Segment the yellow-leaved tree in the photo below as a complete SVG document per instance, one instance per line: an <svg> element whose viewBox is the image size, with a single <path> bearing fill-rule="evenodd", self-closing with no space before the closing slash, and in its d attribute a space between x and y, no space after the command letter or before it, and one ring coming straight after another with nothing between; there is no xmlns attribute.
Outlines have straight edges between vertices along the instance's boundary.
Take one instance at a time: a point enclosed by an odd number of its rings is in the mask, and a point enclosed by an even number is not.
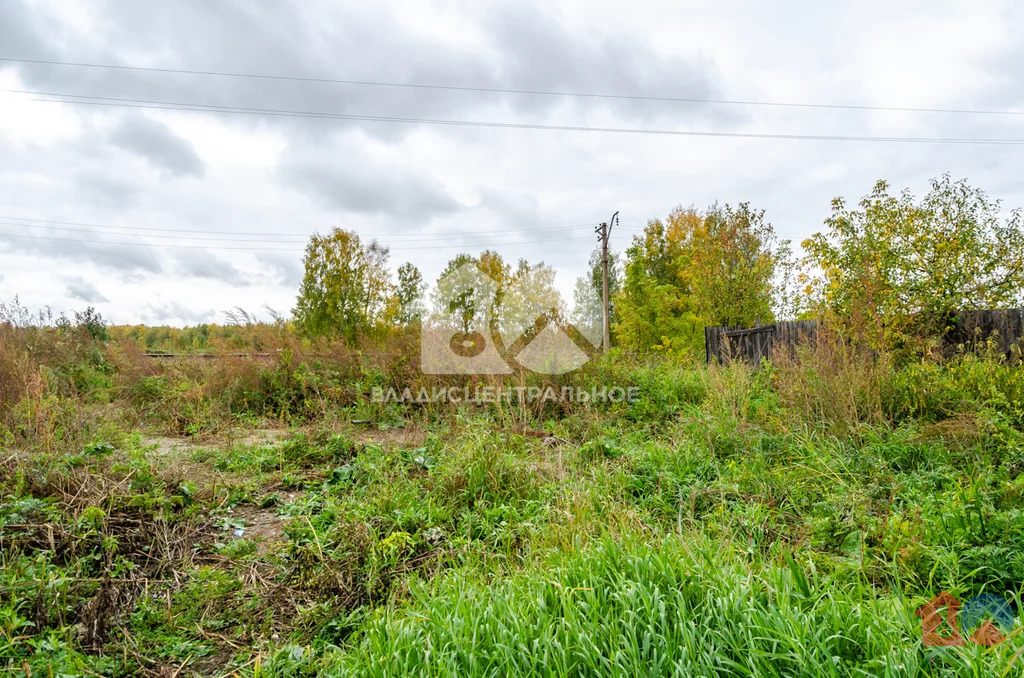
<svg viewBox="0 0 1024 678"><path fill-rule="evenodd" d="M389 250L375 241L364 246L355 232L334 228L329 234L313 236L307 246L304 258L305 273L293 314L296 326L306 336L341 337L352 346L363 336L379 336L395 323L399 310L395 287L391 280L387 265Z"/></svg>
<svg viewBox="0 0 1024 678"><path fill-rule="evenodd" d="M627 251L626 271L622 291L616 298L617 321L615 329L620 344L635 349L653 349L699 353L703 348L703 326L708 325L729 325L748 326L772 322L780 312L787 312L786 284L793 266L788 241L778 239L771 224L765 220L763 211L751 209L746 202L737 207L713 205L703 213L693 208L677 208L664 220L652 220Z"/></svg>

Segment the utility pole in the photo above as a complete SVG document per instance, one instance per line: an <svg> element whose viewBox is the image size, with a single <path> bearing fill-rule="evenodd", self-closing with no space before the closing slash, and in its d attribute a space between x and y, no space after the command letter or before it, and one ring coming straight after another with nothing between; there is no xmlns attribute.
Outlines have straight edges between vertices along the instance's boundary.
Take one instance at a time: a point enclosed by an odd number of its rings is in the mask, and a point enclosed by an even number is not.
<svg viewBox="0 0 1024 678"><path fill-rule="evenodd" d="M610 310L609 287L609 241L612 228L618 220L619 211L615 211L608 223L603 223L595 230L598 234L602 244L602 281L603 285L602 294L603 328L603 350L607 352L610 348Z"/></svg>

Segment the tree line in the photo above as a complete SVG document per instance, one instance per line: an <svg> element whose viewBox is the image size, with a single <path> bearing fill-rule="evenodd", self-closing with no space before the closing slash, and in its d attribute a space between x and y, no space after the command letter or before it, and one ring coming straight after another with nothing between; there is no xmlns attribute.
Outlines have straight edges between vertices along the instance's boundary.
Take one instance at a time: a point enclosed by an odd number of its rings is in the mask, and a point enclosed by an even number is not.
<svg viewBox="0 0 1024 678"><path fill-rule="evenodd" d="M652 219L624 252L611 254L610 279L613 344L630 351L696 355L703 351L703 328L708 325L754 326L784 319L823 318L873 348L891 348L941 334L962 310L1021 305L1024 288L1024 232L1019 211L1010 211L965 180L954 180L947 174L932 180L926 194L919 198L907 191L895 194L884 180L854 206L837 197L821 231L802 241L802 256L796 256L790 241L780 238L764 212L746 203L677 208L664 218ZM444 315L469 327L482 305L472 290L448 292L436 282L429 287L418 267L406 261L391 275L388 248L375 241L363 242L355 232L337 228L311 238L304 254L304 276L290 323L303 336L341 339L353 345L364 340L377 340ZM554 269L542 262L509 262L492 249L477 255L459 253L447 263L437 282L468 263L493 280L492 309L500 326L525 308L553 309L555 320L591 330L596 343L601 322L601 255L599 247L591 253L588 272L576 281L571 307L554 288ZM210 325L181 338L199 347L214 335L229 337L233 331ZM130 332L151 344L153 330L139 327Z"/></svg>

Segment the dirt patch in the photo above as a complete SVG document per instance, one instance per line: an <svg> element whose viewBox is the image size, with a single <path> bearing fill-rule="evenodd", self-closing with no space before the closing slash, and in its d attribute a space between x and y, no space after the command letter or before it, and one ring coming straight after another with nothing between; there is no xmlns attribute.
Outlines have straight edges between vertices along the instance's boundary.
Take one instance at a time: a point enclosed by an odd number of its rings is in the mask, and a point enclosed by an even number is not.
<svg viewBox="0 0 1024 678"><path fill-rule="evenodd" d="M231 434L219 440L207 440L202 444L190 438L162 436L147 436L142 439L143 446L154 449L147 451L147 458L154 463L159 472L179 475L184 479L205 487L227 483L242 483L249 478L240 473L215 470L209 463L196 461L195 456L198 451L211 448L230 447L235 445L258 446L263 445L270 446L277 445L291 433L286 429L257 429Z"/></svg>
<svg viewBox="0 0 1024 678"><path fill-rule="evenodd" d="M172 475L196 484L200 487L209 487L231 483L242 483L245 479L241 474L216 470L210 464L194 460L196 452L209 446L196 444L188 439L159 436L143 438L142 444L149 449L146 454L147 458L161 475Z"/></svg>
<svg viewBox="0 0 1024 678"><path fill-rule="evenodd" d="M236 431L229 433L225 436L225 443L230 446L240 444L248 446L277 445L294 433L288 429L278 428L269 428L267 429L261 429L242 431Z"/></svg>
<svg viewBox="0 0 1024 678"><path fill-rule="evenodd" d="M386 446L411 447L419 447L425 443L426 431L416 426L408 426L401 428L390 428L382 430L370 425L356 425L351 431L352 439L359 444L374 443Z"/></svg>
<svg viewBox="0 0 1024 678"><path fill-rule="evenodd" d="M262 556L285 542L284 529L288 521L282 518L271 508L261 508L251 505L241 505L233 508L231 513L233 517L240 519L244 524L239 536L236 531L235 536L251 540L257 544L257 555ZM283 501L290 503L302 493L289 493L282 497Z"/></svg>

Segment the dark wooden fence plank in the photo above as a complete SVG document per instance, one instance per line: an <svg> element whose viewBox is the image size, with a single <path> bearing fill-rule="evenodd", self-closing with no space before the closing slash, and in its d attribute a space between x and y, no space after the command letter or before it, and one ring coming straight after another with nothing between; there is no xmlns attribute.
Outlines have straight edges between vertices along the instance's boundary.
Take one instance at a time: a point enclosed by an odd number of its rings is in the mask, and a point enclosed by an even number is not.
<svg viewBox="0 0 1024 678"><path fill-rule="evenodd" d="M773 350L784 346L792 350L802 343L814 343L817 338L818 321L813 320L783 322L751 328L732 326L705 326L706 359L708 363L740 360L756 365L764 358L770 358ZM987 309L961 312L943 338L943 343L949 352L963 348L970 351L981 349L991 340L1002 354L1011 359L1020 359L1024 329L1024 309Z"/></svg>

